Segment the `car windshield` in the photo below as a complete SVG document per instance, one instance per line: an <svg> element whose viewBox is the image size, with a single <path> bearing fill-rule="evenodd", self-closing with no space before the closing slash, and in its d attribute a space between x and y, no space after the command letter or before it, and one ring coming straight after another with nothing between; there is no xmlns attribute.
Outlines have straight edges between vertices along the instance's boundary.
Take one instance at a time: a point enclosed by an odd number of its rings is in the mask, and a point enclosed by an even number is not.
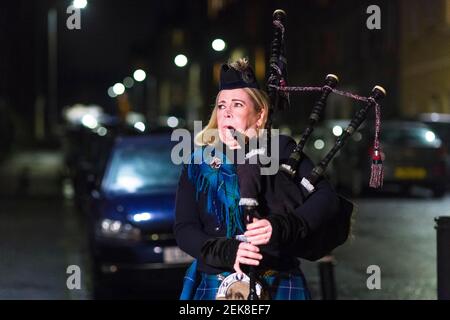
<svg viewBox="0 0 450 320"><path fill-rule="evenodd" d="M382 129L381 139L384 143L396 145L414 146L417 147L439 147L441 143L440 139L437 137L433 131L425 127L414 127L387 127Z"/></svg>
<svg viewBox="0 0 450 320"><path fill-rule="evenodd" d="M164 145L160 144L156 145L129 145L116 149L113 153L111 162L106 174L103 186L105 193L121 194L150 193L170 188L174 189L177 184L179 176L179 167L173 164L171 160L171 144L168 143Z"/></svg>

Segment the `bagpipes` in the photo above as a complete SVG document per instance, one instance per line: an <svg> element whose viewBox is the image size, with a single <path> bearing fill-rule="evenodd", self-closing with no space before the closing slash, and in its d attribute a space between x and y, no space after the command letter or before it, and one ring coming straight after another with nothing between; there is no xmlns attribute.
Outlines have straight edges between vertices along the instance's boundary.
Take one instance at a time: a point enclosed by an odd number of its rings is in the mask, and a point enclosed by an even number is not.
<svg viewBox="0 0 450 320"><path fill-rule="evenodd" d="M287 14L282 10L276 10L273 15L274 35L271 48L270 71L267 86L272 107L272 113L284 110L289 106L289 92L296 91L318 91L322 94L315 104L311 112L308 125L302 134L299 142L292 153L287 164L281 166L283 172L287 173L289 176L294 177L299 163L301 161L303 149L307 140L313 131L315 126L319 121L323 114L326 106L326 101L331 92L332 92L358 100L366 102L364 107L358 110L343 133L337 140L335 144L325 157L313 170L308 178L304 178L301 182L302 186L310 193L314 192L314 186L323 175L328 165L337 152L342 148L347 140L359 127L366 119L369 109L375 109L376 116L375 135L373 154L372 172L369 186L376 188L382 186L383 175L381 153L379 141L380 120L380 106L378 102L386 95L385 89L380 86L375 86L372 91L370 97L363 97L347 92L336 90L335 88L339 80L336 75L330 74L326 76L325 83L322 87L289 87L287 84L287 61L284 54L286 45L285 38L285 31L284 22Z"/></svg>
<svg viewBox="0 0 450 320"><path fill-rule="evenodd" d="M376 188L382 186L383 172L380 146L379 141L380 119L380 108L379 101L387 94L381 86L375 86L369 97L364 97L351 93L337 90L338 76L331 74L326 76L324 85L320 87L289 87L287 80L286 35L285 23L286 13L282 10L276 10L273 14L273 39L271 45L269 73L267 81L267 90L271 104L267 128L270 128L273 115L288 108L290 104L289 92L319 92L320 96L313 107L307 125L287 162L281 164L280 169L271 179L272 187L270 191L263 194L266 205L265 209L272 213L291 214L308 199L316 190L317 185L323 177L329 163L350 137L366 119L369 111L374 109L376 117L375 133L370 182L370 186ZM364 107L358 110L341 136L336 140L335 144L322 160L314 167L308 176L300 177L298 168L304 156L303 149L315 126L320 121L326 107L327 98L333 92L365 103ZM339 202L338 212L330 214L331 218L314 231L290 245L291 252L295 252L297 257L313 261L320 259L345 242L349 237L354 204L338 194ZM241 197L240 204L249 222L252 217L260 217L258 213L258 194L262 191L261 178L258 165L246 163L237 166ZM250 278L250 292L249 299L257 299L255 292L255 269L251 267L249 272ZM268 139L271 140L270 129Z"/></svg>

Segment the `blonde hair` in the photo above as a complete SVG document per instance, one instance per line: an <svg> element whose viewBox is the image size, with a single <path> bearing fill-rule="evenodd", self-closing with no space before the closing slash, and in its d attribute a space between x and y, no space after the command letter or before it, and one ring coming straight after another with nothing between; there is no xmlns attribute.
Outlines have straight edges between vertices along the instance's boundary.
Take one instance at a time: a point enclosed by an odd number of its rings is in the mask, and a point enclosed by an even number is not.
<svg viewBox="0 0 450 320"><path fill-rule="evenodd" d="M266 92L262 90L253 88L242 88L247 94L250 98L253 103L256 112L258 113L264 110L264 113L261 125L261 129L266 127L269 111L270 100ZM219 92L216 97L214 108L212 111L209 121L206 127L196 135L194 139L194 143L200 146L211 145L217 143L214 136L205 133L218 129L217 116L217 105L218 99L220 92ZM228 65L233 68L241 72L245 71L249 66L248 60L245 58L241 58L234 62L229 62Z"/></svg>

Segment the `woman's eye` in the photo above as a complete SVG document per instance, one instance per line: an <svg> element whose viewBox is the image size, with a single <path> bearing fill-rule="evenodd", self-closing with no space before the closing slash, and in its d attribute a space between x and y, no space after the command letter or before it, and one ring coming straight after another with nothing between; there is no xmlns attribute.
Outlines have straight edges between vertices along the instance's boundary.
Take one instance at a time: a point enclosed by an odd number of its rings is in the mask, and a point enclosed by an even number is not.
<svg viewBox="0 0 450 320"><path fill-rule="evenodd" d="M219 110L220 109L224 109L225 107L225 105L218 105Z"/></svg>
<svg viewBox="0 0 450 320"><path fill-rule="evenodd" d="M243 104L239 103L235 103L235 106L238 107L243 107Z"/></svg>

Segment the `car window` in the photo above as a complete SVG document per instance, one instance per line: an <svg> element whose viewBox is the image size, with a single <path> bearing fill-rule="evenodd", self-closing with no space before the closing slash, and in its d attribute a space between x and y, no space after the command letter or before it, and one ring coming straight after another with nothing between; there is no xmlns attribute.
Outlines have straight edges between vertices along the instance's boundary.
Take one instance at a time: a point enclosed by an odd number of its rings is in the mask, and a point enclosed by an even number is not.
<svg viewBox="0 0 450 320"><path fill-rule="evenodd" d="M421 147L436 147L440 146L441 142L434 132L429 129L421 127L395 128L393 127L383 128L381 136L381 141L388 144Z"/></svg>
<svg viewBox="0 0 450 320"><path fill-rule="evenodd" d="M143 193L152 192L168 188L175 188L177 184L179 176L179 167L173 164L170 157L171 153L171 144L153 146L145 145L131 145L117 149L113 152L112 159L103 184L104 191L108 193Z"/></svg>

